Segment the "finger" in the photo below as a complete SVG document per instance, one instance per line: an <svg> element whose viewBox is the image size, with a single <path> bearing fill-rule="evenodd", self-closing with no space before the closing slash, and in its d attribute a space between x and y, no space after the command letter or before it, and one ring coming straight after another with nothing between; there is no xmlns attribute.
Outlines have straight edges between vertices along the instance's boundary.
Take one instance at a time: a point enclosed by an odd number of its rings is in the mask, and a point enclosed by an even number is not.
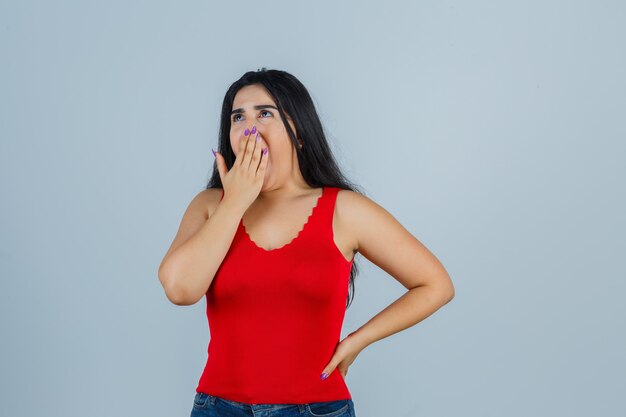
<svg viewBox="0 0 626 417"><path fill-rule="evenodd" d="M251 165L254 158L254 150L258 141L259 137L261 136L260 132L256 132L256 129L257 128L252 128L256 133L250 135L248 139L248 143L246 146L246 159L243 165L249 169L254 166L255 171L256 169L256 165Z"/></svg>
<svg viewBox="0 0 626 417"><path fill-rule="evenodd" d="M242 165L243 161L245 157L245 151L247 147L248 141L249 136L251 135L251 130L247 129L243 132L243 136L239 139L238 152L234 165Z"/></svg>
<svg viewBox="0 0 626 417"><path fill-rule="evenodd" d="M253 127L254 135L251 130L246 139L246 144L244 157L242 162L242 166L249 169L252 158L253 151L255 144L256 129L257 128Z"/></svg>
<svg viewBox="0 0 626 417"><path fill-rule="evenodd" d="M260 147L261 157L260 163L258 168L257 171L257 176L264 178L267 165L269 157L268 152L269 154L269 150L267 146L267 145Z"/></svg>
<svg viewBox="0 0 626 417"><path fill-rule="evenodd" d="M222 180L222 184L223 184L223 180L227 174L227 170L223 156L218 152L214 151L216 162L217 167L220 178Z"/></svg>
<svg viewBox="0 0 626 417"><path fill-rule="evenodd" d="M254 148L252 154L251 167L253 167L256 173L258 170L259 161L261 160L261 156L262 140L261 136L259 132L257 132L254 142L255 142Z"/></svg>

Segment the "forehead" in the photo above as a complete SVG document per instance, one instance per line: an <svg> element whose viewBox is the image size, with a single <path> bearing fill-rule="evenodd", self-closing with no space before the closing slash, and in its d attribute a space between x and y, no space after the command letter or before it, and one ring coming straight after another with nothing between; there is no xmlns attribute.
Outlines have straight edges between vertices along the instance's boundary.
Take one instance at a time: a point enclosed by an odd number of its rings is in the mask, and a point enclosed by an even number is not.
<svg viewBox="0 0 626 417"><path fill-rule="evenodd" d="M268 92L262 86L254 85L250 85L240 89L236 94L234 98L232 108L238 108L251 106L254 104L275 104Z"/></svg>

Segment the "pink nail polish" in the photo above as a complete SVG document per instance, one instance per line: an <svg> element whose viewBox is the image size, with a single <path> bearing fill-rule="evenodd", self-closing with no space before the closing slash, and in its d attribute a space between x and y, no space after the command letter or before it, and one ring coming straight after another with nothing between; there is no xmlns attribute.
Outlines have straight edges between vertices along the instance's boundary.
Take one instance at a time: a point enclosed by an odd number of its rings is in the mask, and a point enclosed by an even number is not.
<svg viewBox="0 0 626 417"><path fill-rule="evenodd" d="M251 133L253 134L256 133L257 129L256 131L256 126L253 126Z"/></svg>

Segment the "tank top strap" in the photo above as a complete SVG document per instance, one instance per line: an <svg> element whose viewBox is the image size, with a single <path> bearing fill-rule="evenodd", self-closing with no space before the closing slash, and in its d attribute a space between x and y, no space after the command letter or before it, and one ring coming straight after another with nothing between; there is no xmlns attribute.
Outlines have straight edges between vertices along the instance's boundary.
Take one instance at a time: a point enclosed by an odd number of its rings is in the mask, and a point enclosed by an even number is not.
<svg viewBox="0 0 626 417"><path fill-rule="evenodd" d="M323 191L317 206L315 209L315 215L311 217L310 221L312 224L310 229L314 229L316 234L321 233L326 236L332 236L332 224L337 194L340 189L335 187L324 186Z"/></svg>

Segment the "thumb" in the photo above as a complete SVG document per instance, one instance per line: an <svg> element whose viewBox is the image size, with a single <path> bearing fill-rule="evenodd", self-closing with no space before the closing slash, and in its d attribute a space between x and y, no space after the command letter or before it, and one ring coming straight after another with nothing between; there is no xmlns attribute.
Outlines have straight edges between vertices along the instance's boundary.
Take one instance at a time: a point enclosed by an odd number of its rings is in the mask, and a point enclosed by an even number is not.
<svg viewBox="0 0 626 417"><path fill-rule="evenodd" d="M218 152L212 149L212 151L216 159L216 163L219 174L223 184L223 180L227 172L225 161L222 155Z"/></svg>
<svg viewBox="0 0 626 417"><path fill-rule="evenodd" d="M324 380L336 369L337 363L335 363L335 359L333 358L329 364L325 367L320 376L320 380Z"/></svg>

